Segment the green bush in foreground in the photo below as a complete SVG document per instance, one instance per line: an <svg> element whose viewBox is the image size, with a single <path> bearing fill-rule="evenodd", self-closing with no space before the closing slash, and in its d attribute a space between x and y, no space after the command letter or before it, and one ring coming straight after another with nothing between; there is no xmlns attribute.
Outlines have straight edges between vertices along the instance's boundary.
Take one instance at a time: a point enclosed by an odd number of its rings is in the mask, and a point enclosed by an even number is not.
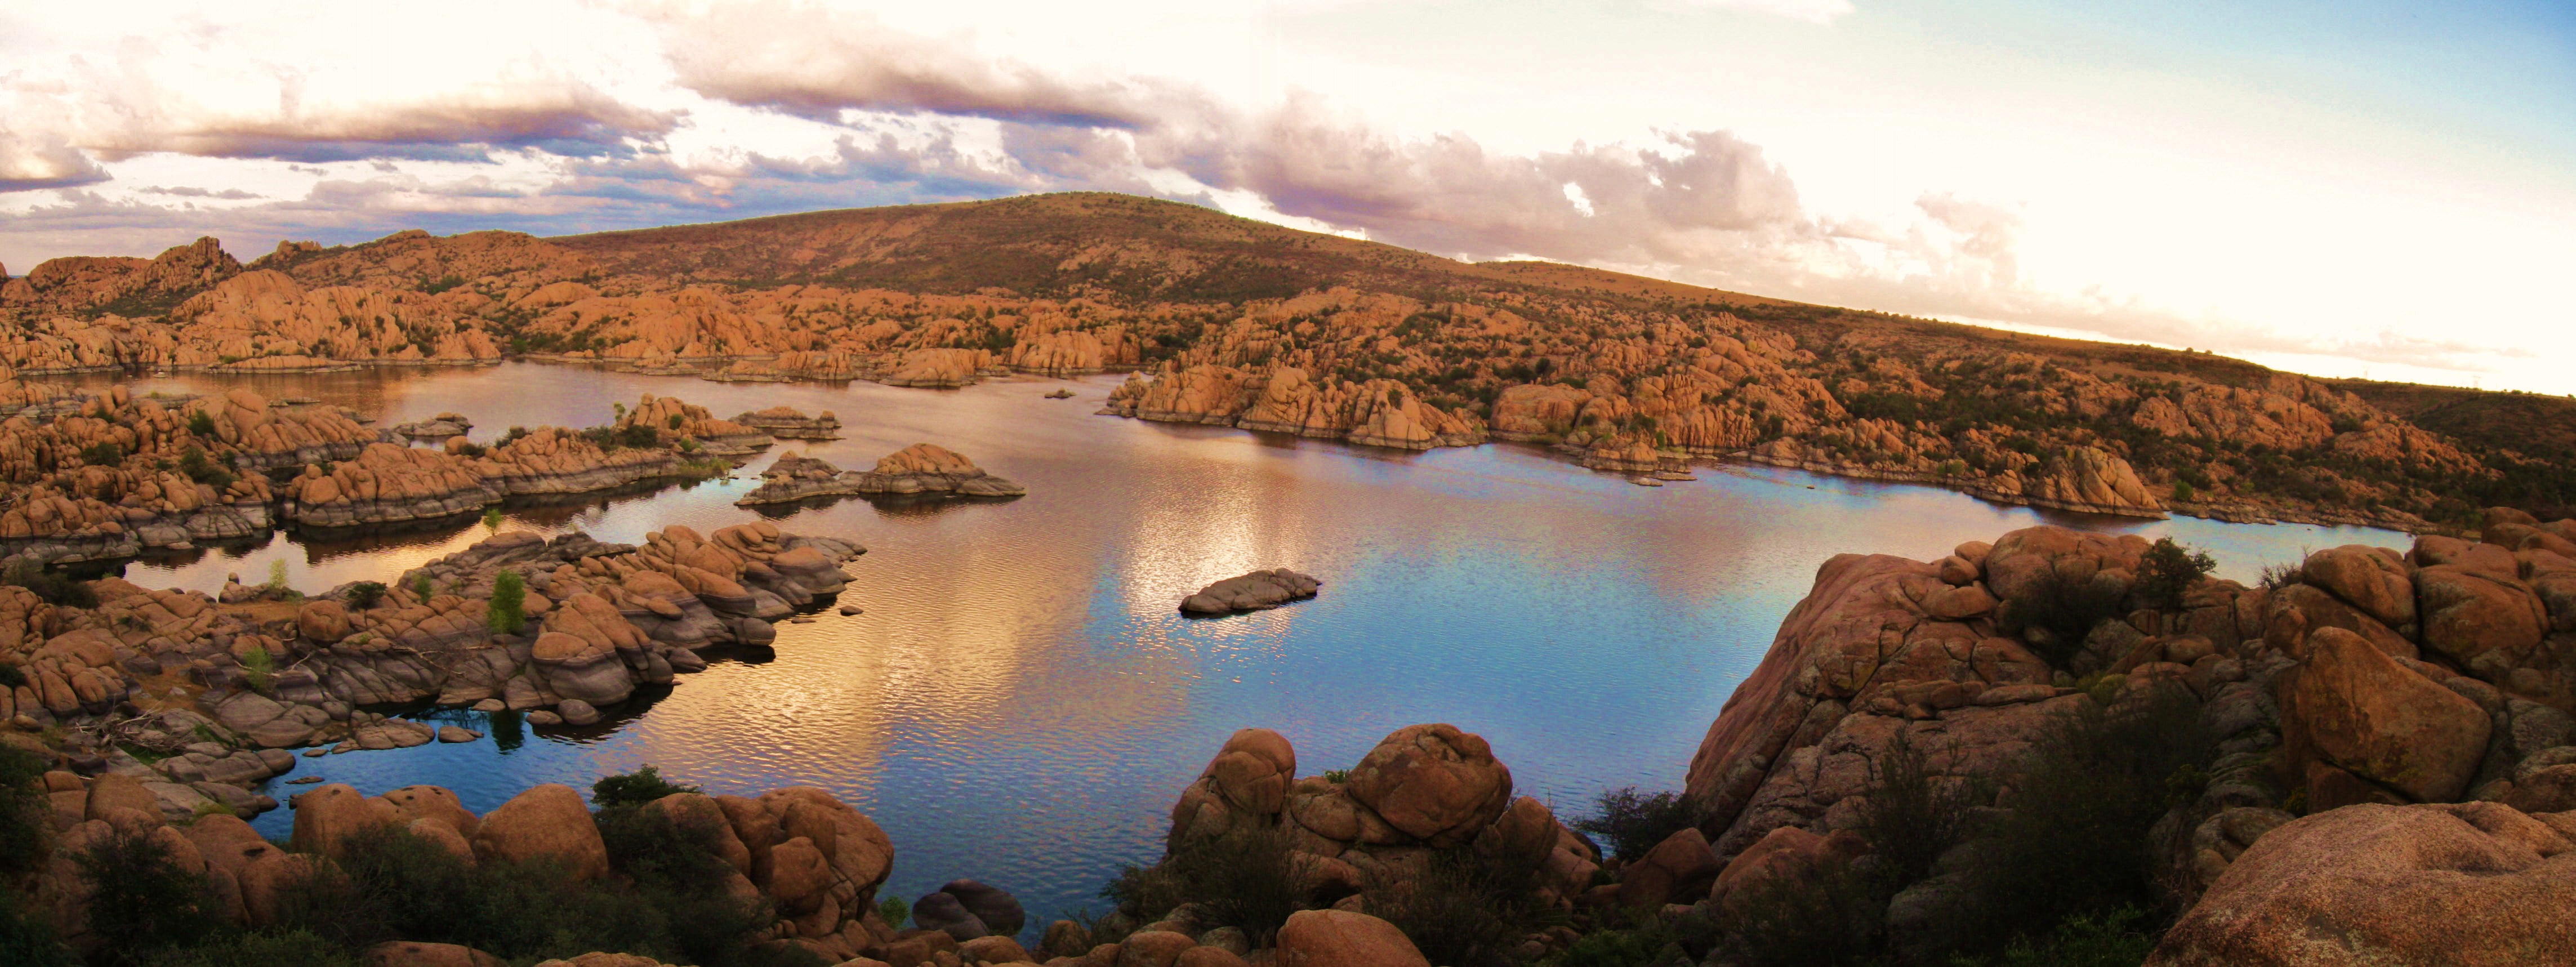
<svg viewBox="0 0 2576 967"><path fill-rule="evenodd" d="M1595 800L1596 815L1576 819L1568 825L1574 829L1600 838L1609 855L1625 860L1639 859L1666 838L1696 824L1697 816L1683 795L1672 792L1641 793L1634 785L1599 794Z"/></svg>
<svg viewBox="0 0 2576 967"><path fill-rule="evenodd" d="M487 603L486 616L489 627L497 634L514 635L522 632L526 623L525 609L526 587L524 578L515 571L503 570L495 576L491 595Z"/></svg>
<svg viewBox="0 0 2576 967"><path fill-rule="evenodd" d="M605 776L593 784L593 804L604 810L619 806L637 806L671 795L701 792L698 787L673 783L663 778L656 767L646 764L633 773Z"/></svg>

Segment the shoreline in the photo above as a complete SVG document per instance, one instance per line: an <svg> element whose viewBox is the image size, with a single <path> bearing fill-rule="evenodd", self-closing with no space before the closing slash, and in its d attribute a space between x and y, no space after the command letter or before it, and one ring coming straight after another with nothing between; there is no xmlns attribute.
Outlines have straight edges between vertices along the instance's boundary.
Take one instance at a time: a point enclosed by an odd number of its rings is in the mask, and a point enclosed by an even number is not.
<svg viewBox="0 0 2576 967"><path fill-rule="evenodd" d="M1850 479L1930 487L1960 493L1989 503L2148 520L2185 516L2233 524L2294 524L2372 527L2412 535L2462 533L2418 518L2377 515L2357 511L2238 502L2189 501L2168 503L2156 514L2141 514L2137 509L2030 497L1975 485L1964 485L1942 475L1828 461L1771 459L1743 449L1724 453L1691 452L1683 459L1686 464L1766 466ZM638 360L569 357L560 354L526 353L491 359L444 361L394 360L345 361L342 365L306 368L240 368L236 366L166 366L137 378L168 378L182 375L263 376L322 375L378 369L417 369L498 366L513 362L540 365L580 366L636 375L699 379L722 383L754 382L840 384L868 382L908 389L949 389L962 387L907 386L864 375L825 377L783 373L752 378L723 372L722 367L736 362L774 360L777 354L670 358L677 367L716 366L713 370L676 371L649 367ZM1124 416L1142 421L1231 427L1253 432L1277 432L1365 447L1376 446L1339 436L1241 426L1234 420L1219 421L1168 414ZM977 376L1039 380L1075 380L1142 369L1106 367L1091 373L1049 374L1013 370ZM133 367L67 367L20 371L21 376L133 373ZM1527 443L1561 455L1565 452L1531 438L1499 433L1478 444L1434 444L1424 450L1498 442ZM1420 452L1404 447L1375 447Z"/></svg>

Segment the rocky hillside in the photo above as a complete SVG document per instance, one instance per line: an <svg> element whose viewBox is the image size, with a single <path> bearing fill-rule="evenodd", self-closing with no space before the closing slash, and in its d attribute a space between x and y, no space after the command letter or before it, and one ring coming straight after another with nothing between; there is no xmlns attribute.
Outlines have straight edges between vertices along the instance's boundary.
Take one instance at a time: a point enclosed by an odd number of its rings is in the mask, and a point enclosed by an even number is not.
<svg viewBox="0 0 2576 967"><path fill-rule="evenodd" d="M0 360L27 374L118 368L310 371L361 365L475 364L517 355L729 380L856 379L938 389L1009 371L1056 376L1133 370L1109 412L1421 449L1503 439L1551 445L1598 469L1645 473L1692 459L1721 458L1952 487L2002 501L2098 512L2374 523L2412 529L2472 526L2475 507L2500 504L2550 512L2576 501L2576 452L2487 432L2489 405L2426 407L2371 384L2329 384L2205 354L2063 340L1781 301L1560 265L1458 262L1383 245L1286 229L1185 205L1101 193L797 215L553 239L490 231L439 239L416 231L336 249L289 241L245 267L205 240L150 259L58 258L0 286Z"/></svg>

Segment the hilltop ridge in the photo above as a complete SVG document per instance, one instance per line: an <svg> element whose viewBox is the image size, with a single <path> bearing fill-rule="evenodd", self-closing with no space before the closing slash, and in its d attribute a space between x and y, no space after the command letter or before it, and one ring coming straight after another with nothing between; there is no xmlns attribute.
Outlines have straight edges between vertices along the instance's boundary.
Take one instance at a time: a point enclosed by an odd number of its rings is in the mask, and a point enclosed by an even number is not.
<svg viewBox="0 0 2576 967"><path fill-rule="evenodd" d="M443 238L412 230L349 247L290 242L243 266L206 239L150 259L56 259L0 286L0 360L25 375L118 368L277 372L379 365L472 365L514 356L726 379L875 379L905 386L957 386L1006 371L1055 376L1130 370L1109 411L1414 448L1507 439L1552 446L1597 469L1644 474L1695 459L1725 459L1951 487L2003 501L2096 512L2364 523L2418 530L2465 524L2474 508L2501 504L2550 513L2576 500L2576 451L2481 429L2495 393L2436 408L2381 385L2314 380L2215 355L2047 337L1788 301L1547 262L1467 263L1384 244L1292 229L1181 204L1100 192L797 214L553 238L487 230Z"/></svg>

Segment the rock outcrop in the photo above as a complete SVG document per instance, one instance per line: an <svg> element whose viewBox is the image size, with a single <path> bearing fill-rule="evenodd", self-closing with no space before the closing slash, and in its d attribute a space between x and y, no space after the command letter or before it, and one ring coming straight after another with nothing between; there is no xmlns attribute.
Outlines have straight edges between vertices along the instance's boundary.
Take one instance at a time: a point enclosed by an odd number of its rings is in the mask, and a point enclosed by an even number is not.
<svg viewBox="0 0 2576 967"><path fill-rule="evenodd" d="M1166 371L1150 379L1137 375L1113 392L1103 413L1157 421L1203 423L1329 439L1343 439L1355 444L1415 450L1483 443L1487 432L1480 420L1431 405L1393 380L1372 380L1361 383L1317 383L1302 369L1281 365L1260 376L1220 366Z"/></svg>
<svg viewBox="0 0 2576 967"><path fill-rule="evenodd" d="M354 459L337 464L328 472L309 464L304 473L289 484L291 490L281 512L285 519L304 526L339 527L442 519L476 511L501 499L472 461L433 450L378 443L366 448Z"/></svg>
<svg viewBox="0 0 2576 967"><path fill-rule="evenodd" d="M1256 571L1215 582L1184 599L1179 606L1181 613L1196 615L1219 615L1274 608L1290 602L1315 597L1322 582L1310 576L1288 569Z"/></svg>
<svg viewBox="0 0 2576 967"><path fill-rule="evenodd" d="M782 405L736 415L732 422L763 431L778 439L799 439L820 441L838 439L841 423L832 411L823 411L817 416L809 417L794 408Z"/></svg>
<svg viewBox="0 0 2576 967"><path fill-rule="evenodd" d="M2147 963L2158 967L2330 967L2406 963L2481 967L2543 963L2562 958L2576 941L2576 813L2529 815L2497 802L2400 806L2364 804L2318 813L2273 829L2239 855L2188 914L2166 934Z"/></svg>
<svg viewBox="0 0 2576 967"><path fill-rule="evenodd" d="M1024 495L1027 489L1018 483L984 471L962 455L930 443L918 443L881 459L871 472L843 471L827 462L788 450L763 473L763 484L735 502L740 506L779 504L814 498L852 495L894 497L949 497L1004 498Z"/></svg>
<svg viewBox="0 0 2576 967"><path fill-rule="evenodd" d="M1563 827L1544 804L1528 796L1514 798L1511 775L1481 738L1445 724L1413 725L1387 736L1343 778L1297 777L1296 753L1285 738L1264 728L1237 731L1174 806L1169 841L1174 849L1250 831L1279 830L1289 836L1311 905L1328 908L1355 894L1364 907L1373 891L1402 891L1432 849L1467 847L1485 862L1510 865L1533 874L1546 903L1567 902L1586 887L1601 858L1586 841ZM1395 898L1380 892L1380 903Z"/></svg>

